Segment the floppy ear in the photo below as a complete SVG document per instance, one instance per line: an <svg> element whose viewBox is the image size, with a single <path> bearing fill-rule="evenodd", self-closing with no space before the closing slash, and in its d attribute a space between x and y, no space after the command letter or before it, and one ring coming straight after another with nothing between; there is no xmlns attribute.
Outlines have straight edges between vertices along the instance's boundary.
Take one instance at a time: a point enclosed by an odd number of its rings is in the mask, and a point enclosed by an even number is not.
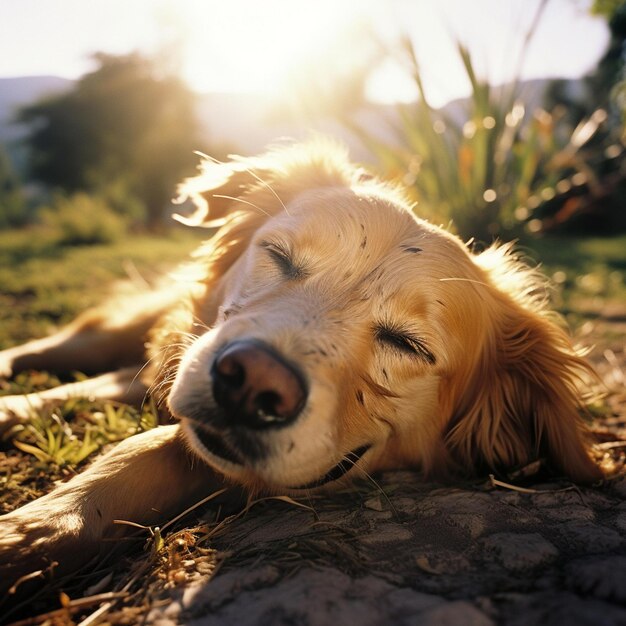
<svg viewBox="0 0 626 626"><path fill-rule="evenodd" d="M231 156L228 162L217 162L206 157L201 163L199 175L186 180L179 186L177 203L181 203L190 198L197 209L190 217L174 216L178 221L191 226L213 227L223 225L233 213L252 213L266 217L271 216L282 210L286 210L286 206L293 197L304 190L318 187L348 185L358 178L360 172L349 163L345 150L329 139L317 138L308 142L278 147L256 157Z"/></svg>
<svg viewBox="0 0 626 626"><path fill-rule="evenodd" d="M488 293L483 302L488 311L488 326L480 356L474 365L466 365L465 371L446 389L452 403L446 443L454 459L464 468L481 467L494 471L521 466L540 458L546 459L550 468L566 475L576 482L589 483L603 478L602 472L589 455L590 437L582 417L586 410L582 387L598 380L593 369L574 349L566 333L536 304L528 303L528 293L518 294L518 299L488 285Z"/></svg>
<svg viewBox="0 0 626 626"><path fill-rule="evenodd" d="M215 162L206 158L199 166L200 171L198 175L187 179L178 186L178 198L174 201L179 205L189 198L196 208L190 216L174 215L174 219L186 225L210 228L223 225L229 215L234 211L247 209L250 205L246 205L242 198L263 180L268 177L268 173L257 168L253 170L251 159L249 168L244 159L234 160L227 162Z"/></svg>

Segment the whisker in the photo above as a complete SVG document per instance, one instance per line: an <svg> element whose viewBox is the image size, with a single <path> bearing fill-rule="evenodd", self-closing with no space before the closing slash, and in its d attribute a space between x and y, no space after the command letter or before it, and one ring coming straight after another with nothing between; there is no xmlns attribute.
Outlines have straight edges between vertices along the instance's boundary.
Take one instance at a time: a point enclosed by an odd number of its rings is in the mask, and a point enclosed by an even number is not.
<svg viewBox="0 0 626 626"><path fill-rule="evenodd" d="M389 506L395 516L398 517L398 512L396 508L385 491L379 483L363 468L356 464L355 465L355 469L360 472L362 476L366 478L368 482L372 484L375 488L385 500Z"/></svg>
<svg viewBox="0 0 626 626"><path fill-rule="evenodd" d="M212 330L210 326L209 326L200 318L197 315L193 314L192 317L194 326L197 326L206 331ZM199 335L196 335L195 338L199 338Z"/></svg>
<svg viewBox="0 0 626 626"><path fill-rule="evenodd" d="M488 284L482 281L467 278L457 277L451 277L447 278L440 278L439 281L444 282L452 281L467 282L476 284L481 285L486 287L490 286Z"/></svg>
<svg viewBox="0 0 626 626"><path fill-rule="evenodd" d="M227 195L221 194L212 194L212 197L216 198L220 198L227 199L242 203L253 207L257 209L266 216L271 217L269 213L257 205L244 199Z"/></svg>
<svg viewBox="0 0 626 626"><path fill-rule="evenodd" d="M163 356L161 362L157 369L158 373L155 379L147 389L142 406L146 401L148 397L154 397L158 407L165 401L165 392L176 377L177 369L177 365L182 358L184 350L198 337L192 333L181 331L176 334L180 337L181 341L173 343L169 343L159 349L158 354L151 358L142 369L143 370L148 364L159 356Z"/></svg>
<svg viewBox="0 0 626 626"><path fill-rule="evenodd" d="M198 150L194 150L193 153L194 154L206 160L209 160L214 162L215 163L220 163L220 161L214 157L211 156Z"/></svg>
<svg viewBox="0 0 626 626"><path fill-rule="evenodd" d="M250 174L254 178L269 190L276 198L283 208L287 215L290 215L288 209L274 189L265 181L258 175L253 171L245 166L241 161L239 161L243 166L244 170Z"/></svg>
<svg viewBox="0 0 626 626"><path fill-rule="evenodd" d="M288 216L289 212L283 201L269 183L268 183L252 170L244 165L244 161L240 156L238 160L236 157L231 157L241 166L243 170L250 174L251 176L265 187L272 193L281 205ZM214 157L202 153L202 152L197 151L194 153L218 165L224 165L226 162L220 160ZM234 199L227 196L222 196L227 199ZM221 196L213 196L217 198Z"/></svg>

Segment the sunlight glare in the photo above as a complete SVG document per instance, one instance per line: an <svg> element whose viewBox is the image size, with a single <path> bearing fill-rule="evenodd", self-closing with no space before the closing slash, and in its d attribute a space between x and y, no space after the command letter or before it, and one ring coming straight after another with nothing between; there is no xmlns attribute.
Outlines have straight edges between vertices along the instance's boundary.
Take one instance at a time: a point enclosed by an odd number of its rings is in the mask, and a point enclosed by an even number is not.
<svg viewBox="0 0 626 626"><path fill-rule="evenodd" d="M262 3L233 0L229 2L175 2L175 8L186 22L181 63L183 76L195 90L202 92L216 91L249 92L277 92L290 73L294 72L299 64L314 57L350 23L351 15L348 3L337 3L327 0L304 4L287 0L266 0Z"/></svg>

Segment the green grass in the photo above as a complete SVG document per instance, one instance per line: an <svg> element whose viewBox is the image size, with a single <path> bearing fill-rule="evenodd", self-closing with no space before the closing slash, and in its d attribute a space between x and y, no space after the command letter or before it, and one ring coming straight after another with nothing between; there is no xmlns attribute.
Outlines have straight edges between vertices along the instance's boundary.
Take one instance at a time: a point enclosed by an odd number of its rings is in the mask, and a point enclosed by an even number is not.
<svg viewBox="0 0 626 626"><path fill-rule="evenodd" d="M529 256L539 263L542 269L552 280L556 288L554 305L567 315L570 322L578 323L582 318L617 315L621 317L626 316L626 234L610 238L547 237L530 242L529 247L521 247Z"/></svg>
<svg viewBox="0 0 626 626"><path fill-rule="evenodd" d="M54 239L44 229L0 231L0 349L46 334L67 323L81 311L102 301L118 281L131 278L152 283L187 257L201 239L201 233L175 229L163 235L132 235L111 244L71 247L59 247Z"/></svg>

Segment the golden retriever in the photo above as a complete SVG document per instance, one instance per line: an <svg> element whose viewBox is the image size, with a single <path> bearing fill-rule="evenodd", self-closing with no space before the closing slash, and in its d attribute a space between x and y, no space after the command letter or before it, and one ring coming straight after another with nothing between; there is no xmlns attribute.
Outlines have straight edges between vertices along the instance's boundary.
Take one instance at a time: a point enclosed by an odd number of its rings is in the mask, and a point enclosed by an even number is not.
<svg viewBox="0 0 626 626"><path fill-rule="evenodd" d="M580 412L585 408L580 385L592 372L545 306L535 273L520 263L504 245L473 256L457 237L415 216L401 189L381 182L349 163L342 148L319 140L225 163L204 162L200 174L182 185L182 195L194 201L197 211L185 222L220 228L197 252L183 279L151 294L86 313L57 335L0 353L0 370L6 377L23 368L88 371L94 378L37 395L2 398L0 416L5 428L25 417L30 407L77 394L141 402L146 389L135 377L149 358L141 380L167 399L168 410L179 422L129 438L77 476L45 496L0 518L0 562L4 584L56 560L65 572L96 555L104 539L119 536L127 527L112 523L118 518L145 525L158 524L229 480L256 492L293 493L335 486L353 478L388 468L417 468L427 477L454 479L521 466L542 456L554 471L581 482L594 482L603 475L589 455L589 438Z"/></svg>

